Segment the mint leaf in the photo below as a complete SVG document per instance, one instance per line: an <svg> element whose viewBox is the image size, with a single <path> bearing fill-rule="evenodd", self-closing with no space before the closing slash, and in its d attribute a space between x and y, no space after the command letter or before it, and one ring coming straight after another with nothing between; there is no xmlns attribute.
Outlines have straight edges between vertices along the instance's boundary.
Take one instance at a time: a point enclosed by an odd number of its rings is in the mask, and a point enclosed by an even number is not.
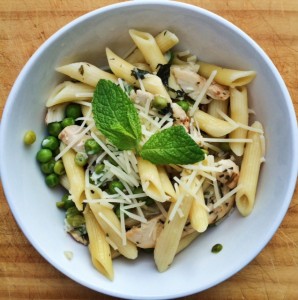
<svg viewBox="0 0 298 300"><path fill-rule="evenodd" d="M97 129L103 133L109 141L113 143L119 150L131 150L137 148L141 137L141 126L137 111L132 102L125 92L123 92L121 88L111 81L102 79L98 83L95 90L92 102L92 109L93 115Z"/></svg>
<svg viewBox="0 0 298 300"><path fill-rule="evenodd" d="M195 163L204 159L205 155L204 153L191 137L187 134L183 126L176 126L163 130L158 133L154 134L143 146L139 154L145 159L155 164L191 164Z"/></svg>

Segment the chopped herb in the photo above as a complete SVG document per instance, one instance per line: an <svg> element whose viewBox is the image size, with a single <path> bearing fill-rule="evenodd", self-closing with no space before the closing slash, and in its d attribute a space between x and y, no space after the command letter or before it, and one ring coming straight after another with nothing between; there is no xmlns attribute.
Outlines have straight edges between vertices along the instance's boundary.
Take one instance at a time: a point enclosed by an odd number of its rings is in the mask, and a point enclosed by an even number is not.
<svg viewBox="0 0 298 300"><path fill-rule="evenodd" d="M144 79L146 74L149 74L149 72L145 70L137 69L139 68L134 68L131 72L131 76L133 76L137 79Z"/></svg>
<svg viewBox="0 0 298 300"><path fill-rule="evenodd" d="M222 244L216 244L212 247L211 252L214 253L219 253L223 248Z"/></svg>
<svg viewBox="0 0 298 300"><path fill-rule="evenodd" d="M79 72L83 77L84 73L84 68L82 64L79 69Z"/></svg>

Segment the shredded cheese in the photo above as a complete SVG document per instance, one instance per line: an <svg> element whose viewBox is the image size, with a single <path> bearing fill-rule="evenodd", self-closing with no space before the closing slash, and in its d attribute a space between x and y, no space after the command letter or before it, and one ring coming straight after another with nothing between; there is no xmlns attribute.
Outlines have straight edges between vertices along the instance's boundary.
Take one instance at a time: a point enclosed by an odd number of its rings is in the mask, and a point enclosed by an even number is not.
<svg viewBox="0 0 298 300"><path fill-rule="evenodd" d="M198 108L199 105L206 93L209 87L214 79L215 75L216 77L217 71L215 70L213 71L212 71L209 77L198 96L193 106L189 112L189 115L192 116L193 116L195 112Z"/></svg>
<svg viewBox="0 0 298 300"><path fill-rule="evenodd" d="M227 193L221 198L217 200L213 206L214 209L221 205L226 201L232 196L239 191L242 187L242 186L240 183L239 185Z"/></svg>

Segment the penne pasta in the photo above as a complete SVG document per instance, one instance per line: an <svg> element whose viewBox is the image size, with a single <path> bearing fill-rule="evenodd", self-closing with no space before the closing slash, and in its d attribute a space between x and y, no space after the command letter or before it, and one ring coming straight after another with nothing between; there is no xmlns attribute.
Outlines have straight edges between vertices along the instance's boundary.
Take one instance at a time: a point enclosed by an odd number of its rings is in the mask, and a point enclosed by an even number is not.
<svg viewBox="0 0 298 300"><path fill-rule="evenodd" d="M151 198L155 200L160 202L164 202L167 198L166 197L165 191L160 178L159 173L157 166L148 161L143 159L140 157L137 158L138 162L138 169L142 186L145 193ZM167 181L166 180L163 175L163 181Z"/></svg>
<svg viewBox="0 0 298 300"><path fill-rule="evenodd" d="M62 83L56 86L56 87L51 94L48 99L46 105L46 107L50 107L59 104L69 102L81 101L84 100L91 101L93 95L94 89L94 88L85 84L81 83L75 83L68 81L66 81ZM81 97L80 94L87 94L87 96L85 96Z"/></svg>
<svg viewBox="0 0 298 300"><path fill-rule="evenodd" d="M91 257L92 262L96 269L106 277L112 281L114 277L114 272L112 262L112 258L109 244L107 243L105 234L94 216L88 205L87 205L84 211L84 215L89 239L89 244L88 246Z"/></svg>
<svg viewBox="0 0 298 300"><path fill-rule="evenodd" d="M115 54L111 50L107 48L106 51L108 62L111 69L116 76L123 79L129 83L137 87L140 87L140 83L138 79L132 75L133 70L134 72L135 67ZM164 97L169 103L172 101L162 82L160 78L155 75L147 74L145 78L141 80L144 87L147 91L155 95L159 95Z"/></svg>
<svg viewBox="0 0 298 300"><path fill-rule="evenodd" d="M246 87L239 87L237 88L230 88L230 115L231 119L236 122L248 126L248 108L247 91ZM229 134L229 138L234 139L245 139L247 135L247 130L242 128L237 128ZM244 143L239 143L233 142L235 143L230 143L230 147L233 152L238 156L242 156L244 149Z"/></svg>
<svg viewBox="0 0 298 300"><path fill-rule="evenodd" d="M197 194L197 197L193 200L189 215L189 218L192 226L196 231L200 233L206 231L206 230L208 226L208 213L205 207L205 202L202 188L200 188Z"/></svg>
<svg viewBox="0 0 298 300"><path fill-rule="evenodd" d="M68 76L81 82L89 85L95 87L100 79L105 79L110 80L116 83L118 81L117 80L116 76L112 74L102 70L95 66L91 64L84 62L76 62L78 63L74 63L62 66L56 68L56 72L57 71Z"/></svg>
<svg viewBox="0 0 298 300"><path fill-rule="evenodd" d="M75 163L75 151L71 149L70 148L62 157L62 159L68 180L69 184L69 191L71 195L72 199L76 206L79 211L83 211L83 205L85 186L85 176L84 169L76 164ZM61 151L65 148L65 144L61 143L60 150Z"/></svg>
<svg viewBox="0 0 298 300"><path fill-rule="evenodd" d="M199 61L198 63L200 66L199 70L199 74L203 76L204 77L208 78L214 70L218 71L214 79L217 83L228 86L233 87L241 86L246 85L252 81L255 77L257 72L253 71L243 71L224 68L211 64L205 62Z"/></svg>
<svg viewBox="0 0 298 300"><path fill-rule="evenodd" d="M181 210L183 215L181 218L179 214L175 214L174 218L170 222L168 218L167 218L162 231L157 239L154 251L154 258L157 268L161 273L167 270L173 261L178 249L181 236L184 227L188 217L191 206L194 198L186 195L183 200L181 207ZM174 208L175 203L171 203L170 211Z"/></svg>
<svg viewBox="0 0 298 300"><path fill-rule="evenodd" d="M249 139L252 139L253 142L247 144L245 149L239 177L238 184L241 188L236 195L236 205L240 213L244 216L246 216L250 214L253 208L255 202L255 198L257 187L260 170L262 154L261 135L256 132L249 131L248 136ZM256 121L252 126L254 128L263 129L261 123Z"/></svg>
<svg viewBox="0 0 298 300"><path fill-rule="evenodd" d="M164 56L157 44L156 41L152 35L146 32L143 32L131 29L129 32L130 35L136 45L141 52L144 57L146 62L149 64L152 71L156 71L158 68L159 64L163 64L162 65L167 63L167 61Z"/></svg>
<svg viewBox="0 0 298 300"><path fill-rule="evenodd" d="M200 130L202 130L208 134L213 137L221 137L226 135L235 130L235 126L234 126L228 122L217 118L210 115L200 110L197 110L194 115L194 120L198 123Z"/></svg>
<svg viewBox="0 0 298 300"><path fill-rule="evenodd" d="M171 182L167 173L165 170L165 168L161 166L158 166L157 168L160 181L162 187L166 195L170 196L170 200L173 202L177 201L176 200L176 193Z"/></svg>
<svg viewBox="0 0 298 300"><path fill-rule="evenodd" d="M195 231L181 238L181 240L180 240L176 254L176 255L186 248L187 247L199 236L199 232Z"/></svg>
<svg viewBox="0 0 298 300"><path fill-rule="evenodd" d="M121 236L121 228L120 221L112 210L98 203L93 203L89 203L90 208L94 215L97 221L107 237L117 246L117 251L124 256L129 259L134 259L138 256L138 252L136 246L131 242L127 240L124 242Z"/></svg>
<svg viewBox="0 0 298 300"><path fill-rule="evenodd" d="M226 114L228 113L228 109L229 101L227 100L224 101L220 100L213 99L208 106L208 108L207 113L212 116L219 119L223 119L221 115L217 112L219 111L224 112L222 113Z"/></svg>
<svg viewBox="0 0 298 300"><path fill-rule="evenodd" d="M158 46L162 53L166 52L175 46L179 41L178 37L173 33L168 30L164 30L155 37L155 40ZM127 61L132 64L145 62L145 59L141 51L137 48L126 58Z"/></svg>

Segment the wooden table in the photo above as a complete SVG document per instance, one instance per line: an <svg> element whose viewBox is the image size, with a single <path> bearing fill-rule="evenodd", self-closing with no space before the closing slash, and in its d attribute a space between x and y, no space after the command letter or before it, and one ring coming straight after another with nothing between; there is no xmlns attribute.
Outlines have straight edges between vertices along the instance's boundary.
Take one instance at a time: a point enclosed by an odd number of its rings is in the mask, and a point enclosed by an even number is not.
<svg viewBox="0 0 298 300"><path fill-rule="evenodd" d="M18 74L28 59L43 42L61 27L79 16L97 8L121 1L107 0L0 0L0 114L2 114L6 99ZM26 239L16 224L10 211L1 186L0 193L0 299L116 299L108 296L99 294L76 283L66 277L54 268L39 255ZM277 67L284 79L291 94L297 115L298 107L298 0L238 0L189 0L182 2L190 3L205 8L222 16L235 24L251 36L266 51ZM298 193L297 188L287 214L279 229L273 238L263 251L244 269L225 282L199 294L186 297L183 299L298 299Z"/></svg>

